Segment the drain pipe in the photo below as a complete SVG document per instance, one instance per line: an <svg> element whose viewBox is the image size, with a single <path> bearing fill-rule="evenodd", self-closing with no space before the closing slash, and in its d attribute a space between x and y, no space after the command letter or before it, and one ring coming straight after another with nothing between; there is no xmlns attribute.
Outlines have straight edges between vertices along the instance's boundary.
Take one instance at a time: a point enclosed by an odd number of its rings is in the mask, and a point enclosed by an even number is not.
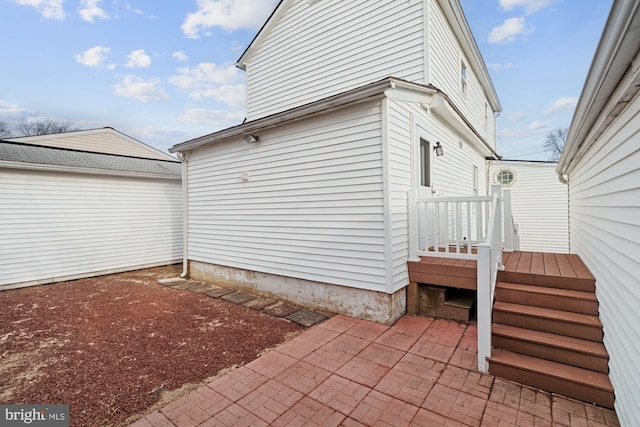
<svg viewBox="0 0 640 427"><path fill-rule="evenodd" d="M188 162L186 157L183 152L178 152L177 155L182 163L182 193L183 215L183 270L179 277L184 278L188 275L188 183L187 185L188 177Z"/></svg>

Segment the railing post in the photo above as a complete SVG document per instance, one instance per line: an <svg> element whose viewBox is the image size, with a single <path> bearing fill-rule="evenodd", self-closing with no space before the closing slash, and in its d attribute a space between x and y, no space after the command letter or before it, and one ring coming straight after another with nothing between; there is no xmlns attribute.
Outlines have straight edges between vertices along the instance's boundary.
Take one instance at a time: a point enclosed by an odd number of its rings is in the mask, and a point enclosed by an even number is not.
<svg viewBox="0 0 640 427"><path fill-rule="evenodd" d="M477 327L478 349L478 370L481 372L488 372L488 363L487 359L491 354L491 347L492 297L491 285L492 277L491 268L492 264L491 247L489 243L479 243L478 248L477 273Z"/></svg>
<svg viewBox="0 0 640 427"><path fill-rule="evenodd" d="M491 245L496 254L498 264L502 269L502 218L502 186L498 184L491 185L492 195L497 195L498 199L495 215L495 226L493 230L495 236L488 236L488 239L490 239ZM492 260L494 262L496 261Z"/></svg>
<svg viewBox="0 0 640 427"><path fill-rule="evenodd" d="M420 262L420 258L418 255L418 249L420 237L420 232L418 222L418 214L417 191L418 190L412 189L408 191L408 205L409 239L409 253L408 262Z"/></svg>
<svg viewBox="0 0 640 427"><path fill-rule="evenodd" d="M503 192L504 216L504 252L513 252L515 247L514 244L514 229L513 218L511 208L511 190L506 188Z"/></svg>

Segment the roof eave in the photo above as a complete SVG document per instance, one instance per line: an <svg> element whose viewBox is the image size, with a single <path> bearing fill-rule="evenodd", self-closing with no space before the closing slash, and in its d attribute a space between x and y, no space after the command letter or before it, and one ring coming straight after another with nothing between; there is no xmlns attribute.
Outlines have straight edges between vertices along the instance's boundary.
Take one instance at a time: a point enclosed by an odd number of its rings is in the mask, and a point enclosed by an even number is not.
<svg viewBox="0 0 640 427"><path fill-rule="evenodd" d="M25 170L30 170L46 172L79 173L77 174L111 176L141 178L168 180L181 180L181 174L163 174L143 172L133 171L126 171L107 169L81 167L36 163L32 163L0 160L0 169L4 168L8 169Z"/></svg>
<svg viewBox="0 0 640 427"><path fill-rule="evenodd" d="M500 160L501 158L496 151L486 140L482 135L463 114L462 112L445 93L440 92L433 98L431 107L435 113L445 120L451 126L470 140L474 142L477 148L488 158Z"/></svg>
<svg viewBox="0 0 640 427"><path fill-rule="evenodd" d="M399 87L411 89L431 94L437 92L434 88L409 82L394 78L385 78L385 79L320 100L278 113L235 126L176 145L168 150L172 153L190 151L205 145L222 141L227 139L259 132L278 125L320 114L355 103L362 102L377 97L383 97L386 90Z"/></svg>
<svg viewBox="0 0 640 427"><path fill-rule="evenodd" d="M640 67L636 63L636 70L633 69L634 60L638 61L639 49L637 41L640 36L640 0L624 2L614 2L608 19L589 71L570 126L565 144L556 171L562 181L573 166L594 143L611 121L601 115L620 114L619 100L632 95L632 91L638 91L636 84L640 76ZM625 79L625 87L619 88ZM594 129L598 123L598 129Z"/></svg>
<svg viewBox="0 0 640 427"><path fill-rule="evenodd" d="M292 1L293 0L281 0L274 9L272 13L260 29L256 34L251 42L237 61L235 65L241 70L246 71L246 64L258 48L268 33L278 20Z"/></svg>
<svg viewBox="0 0 640 427"><path fill-rule="evenodd" d="M479 49L459 1L460 0L437 0L461 43L463 50L471 62L470 64L483 87L488 100L494 112L502 112L502 107L495 88Z"/></svg>

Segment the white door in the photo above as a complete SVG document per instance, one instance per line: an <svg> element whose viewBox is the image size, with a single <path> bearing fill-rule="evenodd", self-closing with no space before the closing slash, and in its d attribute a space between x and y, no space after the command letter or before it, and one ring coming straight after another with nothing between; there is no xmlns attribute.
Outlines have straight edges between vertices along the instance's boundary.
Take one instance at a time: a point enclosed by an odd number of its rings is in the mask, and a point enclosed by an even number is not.
<svg viewBox="0 0 640 427"><path fill-rule="evenodd" d="M414 142L414 169L415 173L414 180L418 193L418 198L432 197L432 153L433 139L429 134L425 126L419 124L415 127ZM429 249L434 246L434 207L431 203L426 206L422 205L418 208L420 236L419 245L421 250Z"/></svg>

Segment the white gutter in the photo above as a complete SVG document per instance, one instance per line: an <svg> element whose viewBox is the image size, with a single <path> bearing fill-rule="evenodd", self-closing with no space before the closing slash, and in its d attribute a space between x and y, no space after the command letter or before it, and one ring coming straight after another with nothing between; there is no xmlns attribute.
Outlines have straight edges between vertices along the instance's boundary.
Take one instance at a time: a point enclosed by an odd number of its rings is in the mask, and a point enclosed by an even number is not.
<svg viewBox="0 0 640 427"><path fill-rule="evenodd" d="M640 37L640 3L636 1L616 1L613 5L592 63L572 120L563 150L556 171L561 182L566 183L566 177L580 159L589 149L624 107L627 101L637 93L637 86L639 82L638 37Z"/></svg>
<svg viewBox="0 0 640 427"><path fill-rule="evenodd" d="M182 163L182 191L183 213L183 270L179 277L185 278L188 274L188 161L183 152L178 152L177 155Z"/></svg>

